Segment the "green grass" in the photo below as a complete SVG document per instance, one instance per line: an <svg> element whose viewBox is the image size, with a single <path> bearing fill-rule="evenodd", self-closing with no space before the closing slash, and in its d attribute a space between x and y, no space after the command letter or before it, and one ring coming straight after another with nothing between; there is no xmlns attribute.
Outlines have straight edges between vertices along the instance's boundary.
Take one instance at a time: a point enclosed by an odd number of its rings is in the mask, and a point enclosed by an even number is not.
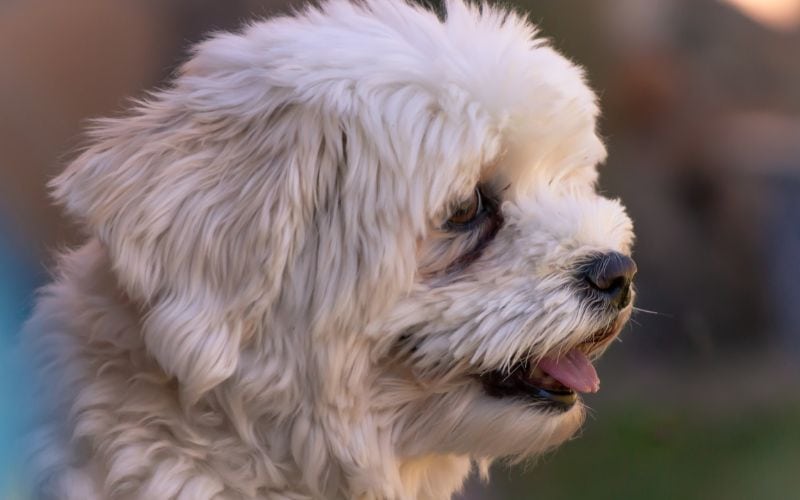
<svg viewBox="0 0 800 500"><path fill-rule="evenodd" d="M510 470L500 467L493 472L493 480L502 499L573 500L581 499L604 500L644 499L649 500L701 499L706 500L780 500L800 499L800 406L788 410L764 412L757 409L743 410L742 415L698 418L685 411L658 415L638 410L609 415L606 410L597 420L587 422L583 435L527 469L516 467Z"/></svg>

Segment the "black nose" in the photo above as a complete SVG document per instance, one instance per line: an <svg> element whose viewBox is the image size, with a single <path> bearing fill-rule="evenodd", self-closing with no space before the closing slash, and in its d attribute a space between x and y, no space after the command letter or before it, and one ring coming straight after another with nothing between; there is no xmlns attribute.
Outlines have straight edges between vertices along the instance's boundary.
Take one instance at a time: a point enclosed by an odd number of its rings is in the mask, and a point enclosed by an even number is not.
<svg viewBox="0 0 800 500"><path fill-rule="evenodd" d="M619 253L614 252L595 257L582 268L583 279L595 290L601 293L611 305L619 309L626 307L631 302L631 294L630 290L632 280L637 271L636 263L629 257Z"/></svg>

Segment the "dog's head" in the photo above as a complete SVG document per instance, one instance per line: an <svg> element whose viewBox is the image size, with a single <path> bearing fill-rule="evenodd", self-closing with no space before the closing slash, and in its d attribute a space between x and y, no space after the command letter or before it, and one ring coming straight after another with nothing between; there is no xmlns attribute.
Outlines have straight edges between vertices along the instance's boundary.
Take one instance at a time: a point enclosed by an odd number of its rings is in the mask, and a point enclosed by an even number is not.
<svg viewBox="0 0 800 500"><path fill-rule="evenodd" d="M603 350L625 322L631 308L632 226L621 205L596 193L596 167L606 152L595 130L596 102L579 69L538 38L526 20L501 10L448 1L445 19L401 1L377 0L355 3L337 0L298 15L254 24L237 34L220 34L200 44L171 87L139 105L133 116L99 122L92 145L53 183L56 197L105 245L120 285L145 311L142 329L146 347L165 370L176 377L188 403L214 391L218 401L235 394L249 416L270 415L269 422L305 422L290 450L312 475L321 449L345 450L352 464L368 463L375 454L409 456L451 452L483 457L536 453L566 439L582 421L579 393L597 390L598 381L589 361Z"/></svg>

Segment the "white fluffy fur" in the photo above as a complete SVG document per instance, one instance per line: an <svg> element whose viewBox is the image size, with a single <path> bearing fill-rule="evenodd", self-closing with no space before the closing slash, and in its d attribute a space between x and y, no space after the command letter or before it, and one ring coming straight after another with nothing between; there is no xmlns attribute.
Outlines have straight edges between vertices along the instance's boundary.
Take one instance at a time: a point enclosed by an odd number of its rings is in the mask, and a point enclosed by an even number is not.
<svg viewBox="0 0 800 500"><path fill-rule="evenodd" d="M85 246L61 257L57 281L45 288L25 335L40 364L47 415L33 442L37 482L47 496L70 499L382 499L449 498L476 462L484 472L492 458L538 454L570 437L583 420L581 404L564 413L541 411L532 405L487 396L473 375L577 344L609 321L591 312L568 281L577 262L595 252L630 252L632 227L620 204L595 194L596 166L606 154L595 132L596 103L579 70L542 41L525 19L497 8L448 1L446 20L399 0L330 1L294 16L254 23L236 34L219 34L200 44L169 89L155 93L128 117L98 122L89 148L52 182L55 197L90 235ZM471 242L440 234L450 207L469 196L478 181L499 188L504 224L476 259L461 270L447 267ZM412 339L414 351L397 348Z"/></svg>

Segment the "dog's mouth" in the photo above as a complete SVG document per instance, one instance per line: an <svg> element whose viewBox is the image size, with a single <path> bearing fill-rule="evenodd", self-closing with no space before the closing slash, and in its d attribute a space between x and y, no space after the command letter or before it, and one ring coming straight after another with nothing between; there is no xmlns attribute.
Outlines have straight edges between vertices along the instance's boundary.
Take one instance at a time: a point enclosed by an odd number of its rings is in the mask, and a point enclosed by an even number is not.
<svg viewBox="0 0 800 500"><path fill-rule="evenodd" d="M511 398L534 403L539 407L544 407L557 411L567 411L578 401L578 393L593 393L599 390L600 380L590 358L594 354L603 350L618 334L624 322L619 320L612 325L593 334L584 342L565 352L545 356L537 360L527 359L519 362L509 370L495 370L480 375L479 379L486 393L497 398Z"/></svg>

